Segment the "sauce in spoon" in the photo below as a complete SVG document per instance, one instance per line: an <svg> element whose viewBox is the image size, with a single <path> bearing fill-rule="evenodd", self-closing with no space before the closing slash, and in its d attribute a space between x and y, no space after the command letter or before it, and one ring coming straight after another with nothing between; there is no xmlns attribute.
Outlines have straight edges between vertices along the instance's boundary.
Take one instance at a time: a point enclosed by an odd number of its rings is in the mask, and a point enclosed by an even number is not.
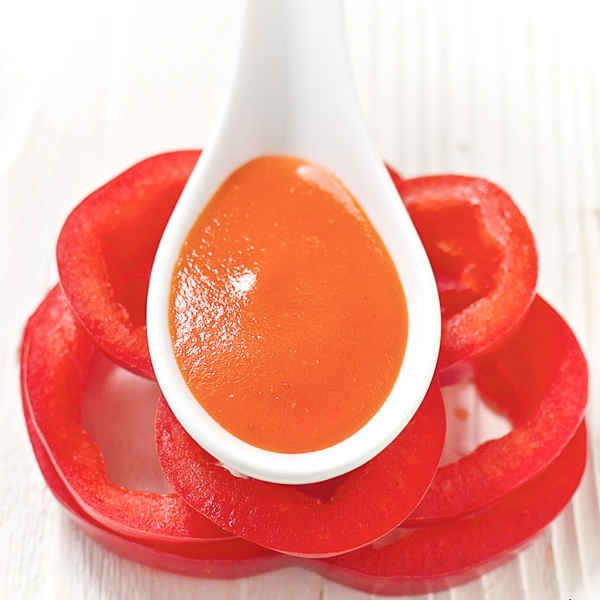
<svg viewBox="0 0 600 600"><path fill-rule="evenodd" d="M266 450L290 453L310 452L335 445L361 429L381 407L397 379L407 340L407 308L397 271L381 239L352 196L332 174L320 166L292 157L271 156L254 159L234 172L211 199L188 234L175 269L170 306L170 328L175 354L185 381L200 404L225 429L243 441Z"/></svg>

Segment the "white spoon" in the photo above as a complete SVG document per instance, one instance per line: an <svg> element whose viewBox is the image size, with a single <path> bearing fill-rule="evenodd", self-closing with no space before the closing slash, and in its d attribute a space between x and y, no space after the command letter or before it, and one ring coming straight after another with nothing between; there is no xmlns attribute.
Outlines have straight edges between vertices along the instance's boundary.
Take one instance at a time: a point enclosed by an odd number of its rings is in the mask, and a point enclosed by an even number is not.
<svg viewBox="0 0 600 600"><path fill-rule="evenodd" d="M295 484L324 480L352 470L374 457L398 435L416 412L431 382L439 350L441 324L439 302L432 270L420 241L380 157L374 150L362 119L347 52L342 5L339 0L246 0L240 47L232 84L216 130L197 164L165 230L155 260L150 281L147 312L147 325L150 353L160 388L176 417L197 442L232 471L266 481ZM173 351L168 319L169 298L173 273L184 240L200 212L226 178L239 167L253 158L269 154L297 156L321 164L334 174L355 197L382 238L400 275L406 297L409 329L405 355L395 386L380 410L363 428L342 442L323 450L298 454L275 453L251 446L230 434L212 419L190 392L180 372Z"/></svg>

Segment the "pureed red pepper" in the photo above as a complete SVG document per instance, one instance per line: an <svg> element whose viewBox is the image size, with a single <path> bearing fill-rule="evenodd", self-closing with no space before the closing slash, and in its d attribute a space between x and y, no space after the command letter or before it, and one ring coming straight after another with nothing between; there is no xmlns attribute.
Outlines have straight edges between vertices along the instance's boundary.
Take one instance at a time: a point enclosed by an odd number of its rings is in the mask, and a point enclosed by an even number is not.
<svg viewBox="0 0 600 600"><path fill-rule="evenodd" d="M323 166L290 156L262 156L246 163L227 176L185 236L172 274L168 318L174 356L185 383L204 410L230 434L256 447L280 453L308 453L335 446L359 431L382 407L396 381L405 352L408 334L408 315L403 287L393 262L375 228L345 186Z"/></svg>
<svg viewBox="0 0 600 600"><path fill-rule="evenodd" d="M518 430L545 400L547 389L528 383L525 370L519 376L498 347L487 357L487 351L512 332L528 310L551 320L554 340L571 338L567 325L539 300L529 309L534 293L537 259L528 227L511 200L497 187L478 179L450 176L421 178L404 182L392 173L426 246L440 285L444 324L441 366L447 381L461 372L460 361L492 369L479 372L477 386L510 413ZM327 575L363 589L400 593L443 587L476 575L484 561L488 569L509 549L519 545L546 524L569 499L577 485L585 462L585 430L581 424L575 436L576 423L581 420L582 402L569 414L570 424L560 431L561 442L550 440L538 454L534 448L530 455L537 470L550 463L538 476L525 466L517 477L505 471L491 481L495 493L462 497L455 473L445 466L437 474L454 492L448 502L433 488L427 496L430 505L424 514L415 513L408 524L421 526L416 529L399 528L396 542L391 534L375 544L322 562L302 561L306 566L318 565ZM84 201L66 222L58 247L59 270L72 308L100 348L131 370L151 376L143 319L146 279L163 226L198 152L169 153L140 163ZM585 402L582 370L570 377L548 377L566 399L572 393ZM550 352L551 360L540 358L548 349L532 343L531 348L543 380L555 364L567 365L557 347ZM301 492L326 500L345 483L339 480L302 488ZM124 541L128 517L125 509L122 523L105 519L105 530L114 536L113 523ZM126 255L138 259L140 267L122 260L118 250L121 241L126 241ZM572 337L571 364L581 364L580 350ZM88 521L94 510L68 489L78 508L86 506ZM437 547L455 548L444 561L435 551ZM570 460L575 468L567 473L557 466ZM462 518L458 516L488 505L480 513ZM538 512L537 502L545 494L550 498ZM140 244L139 231L147 228L150 234ZM574 436L557 458L551 458L570 437ZM517 364L523 351L520 347L514 351ZM554 485L548 472L561 479ZM56 314L48 320L60 326ZM535 401L523 397L534 391ZM42 386L42 396L52 388ZM451 225L440 230L438 222ZM501 325L493 325L496 315ZM496 378L499 367L503 377Z"/></svg>

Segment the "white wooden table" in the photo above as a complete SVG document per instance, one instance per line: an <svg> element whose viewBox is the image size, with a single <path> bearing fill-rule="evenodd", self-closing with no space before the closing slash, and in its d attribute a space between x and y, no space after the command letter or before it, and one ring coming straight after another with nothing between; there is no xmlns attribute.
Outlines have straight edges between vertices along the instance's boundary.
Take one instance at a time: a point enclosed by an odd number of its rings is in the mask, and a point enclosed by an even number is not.
<svg viewBox="0 0 600 600"><path fill-rule="evenodd" d="M57 278L53 247L67 213L88 193L132 163L151 154L179 148L202 147L211 130L224 93L233 54L240 0L0 0L0 599L154 600L187 599L363 599L367 597L297 568L232 582L190 579L152 571L121 559L99 548L70 524L44 485L30 449L21 412L18 378L18 349L25 320ZM591 392L588 416L591 457L581 488L563 514L512 562L465 586L430 596L436 600L590 600L600 595L600 518L598 498L600 447L600 118L600 3L592 0L346 0L348 28L356 79L369 128L384 158L406 176L450 172L486 177L509 191L528 218L536 236L540 257L539 291L567 318L585 349L591 368Z"/></svg>

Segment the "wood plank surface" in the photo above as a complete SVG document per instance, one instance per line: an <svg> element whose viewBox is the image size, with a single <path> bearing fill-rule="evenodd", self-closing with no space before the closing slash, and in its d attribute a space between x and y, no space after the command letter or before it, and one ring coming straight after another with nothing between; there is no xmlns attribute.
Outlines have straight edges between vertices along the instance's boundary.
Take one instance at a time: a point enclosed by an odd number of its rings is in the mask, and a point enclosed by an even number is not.
<svg viewBox="0 0 600 600"><path fill-rule="evenodd" d="M0 0L0 598L10 600L150 600L233 599L364 600L370 595L350 590L297 567L234 581L192 579L158 572L123 560L99 547L68 521L43 483L29 446L20 405L18 351L25 320L57 279L54 248L64 218L84 196L131 164L151 154L174 149L203 147L214 125L230 73L241 4L240 0L52 0ZM572 325L590 362L589 463L581 486L568 508L511 562L464 586L423 597L429 600L592 600L600 595L600 515L598 497L600 445L600 245L600 2L589 0L345 0L348 34L356 81L368 126L383 157L405 176L449 172L481 176L506 188L524 212L535 234L540 257L539 291Z"/></svg>

